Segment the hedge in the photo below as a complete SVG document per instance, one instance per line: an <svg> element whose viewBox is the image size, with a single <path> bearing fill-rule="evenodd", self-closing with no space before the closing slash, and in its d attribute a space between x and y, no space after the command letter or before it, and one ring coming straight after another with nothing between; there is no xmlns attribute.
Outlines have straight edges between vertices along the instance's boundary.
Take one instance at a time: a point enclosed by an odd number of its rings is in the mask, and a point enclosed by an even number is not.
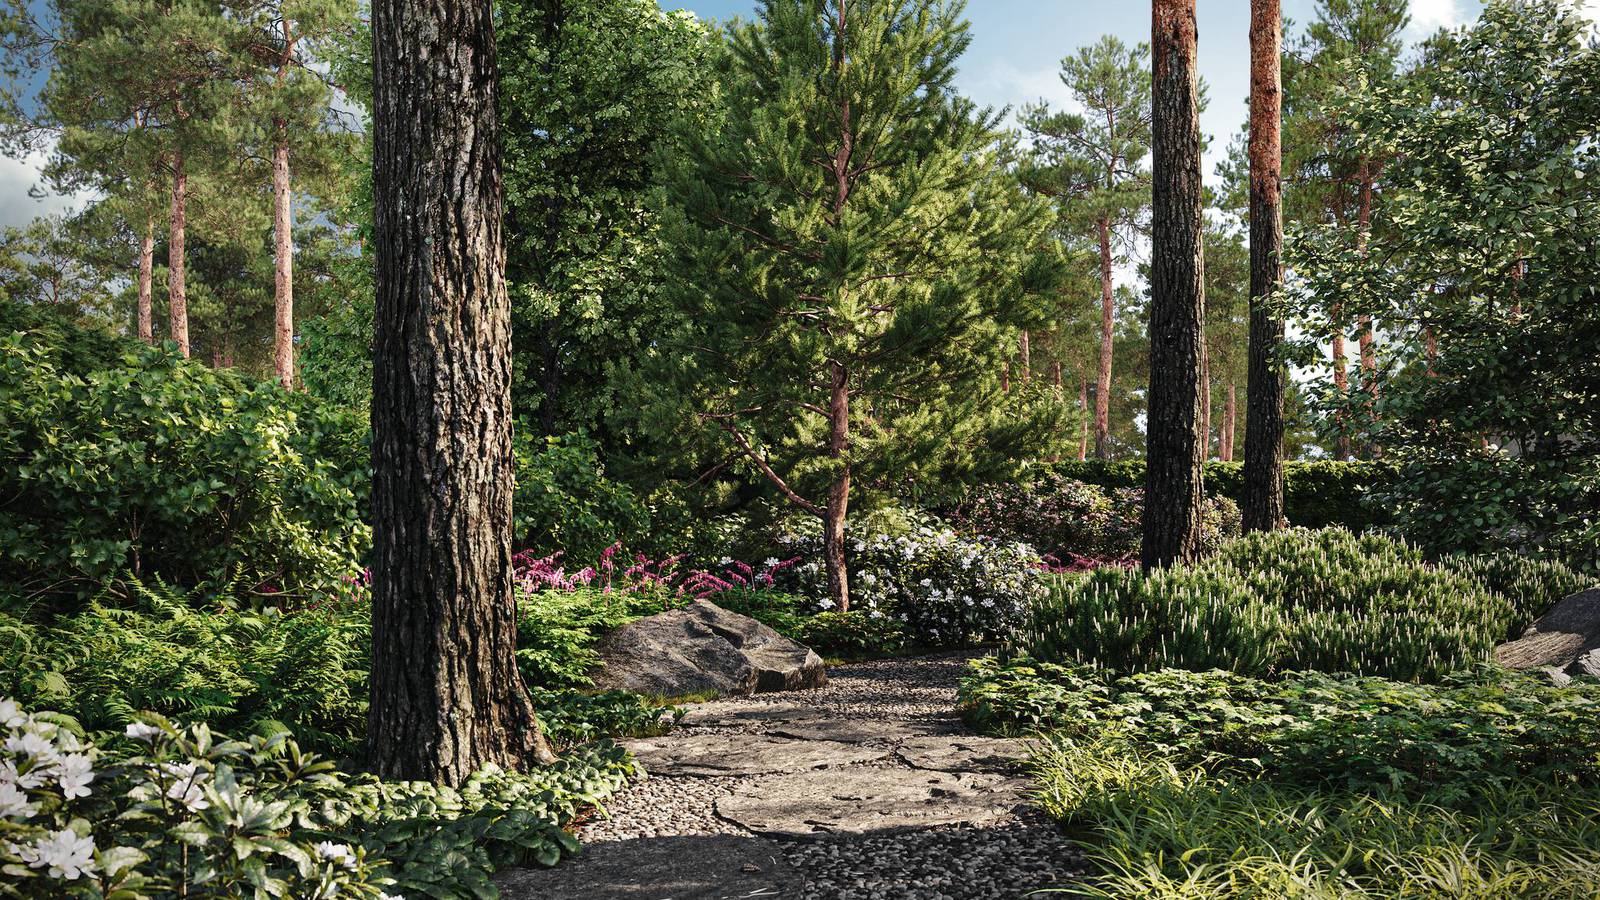
<svg viewBox="0 0 1600 900"><path fill-rule="evenodd" d="M1312 528L1339 526L1358 532L1393 524L1389 512L1365 500L1370 493L1390 485L1395 477L1395 468L1387 464L1363 461L1292 461L1285 464L1285 512L1290 525ZM1141 487L1145 481L1145 462L1141 459L1128 460L1094 460L1057 462L1053 470L1065 477L1104 487ZM1207 490L1241 502L1243 484L1242 463L1211 461L1206 464L1204 475Z"/></svg>

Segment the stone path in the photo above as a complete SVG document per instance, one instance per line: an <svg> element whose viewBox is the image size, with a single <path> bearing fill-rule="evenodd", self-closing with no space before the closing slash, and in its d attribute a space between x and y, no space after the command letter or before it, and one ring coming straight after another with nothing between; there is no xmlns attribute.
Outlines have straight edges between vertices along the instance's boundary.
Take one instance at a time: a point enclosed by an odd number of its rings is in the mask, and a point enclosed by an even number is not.
<svg viewBox="0 0 1600 900"><path fill-rule="evenodd" d="M583 897L604 900L750 900L761 897L812 900L1006 900L1067 883L1083 868L1079 857L1053 826L1026 808L1025 743L966 734L953 711L955 686L967 659L965 654L864 663L831 669L825 689L713 701L694 706L681 727L665 737L627 742L651 775L612 798L605 812L580 826L583 853L551 870L514 870L498 878L506 900Z"/></svg>

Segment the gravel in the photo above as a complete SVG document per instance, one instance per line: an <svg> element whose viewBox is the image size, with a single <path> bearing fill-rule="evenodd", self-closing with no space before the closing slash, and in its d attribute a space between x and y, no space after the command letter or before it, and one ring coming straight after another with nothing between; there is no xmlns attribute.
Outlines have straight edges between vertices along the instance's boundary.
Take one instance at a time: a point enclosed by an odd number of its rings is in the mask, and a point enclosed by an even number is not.
<svg viewBox="0 0 1600 900"><path fill-rule="evenodd" d="M713 836L741 836L788 865L770 896L808 900L1005 900L1069 882L1085 869L1082 857L1047 819L1027 809L985 827L942 827L798 841L761 839L715 814L715 804L739 786L744 794L785 776L756 775L743 777L651 777L631 785L609 799L604 815L594 814L581 825L578 836L588 847L585 854L602 854L624 841L676 841ZM885 744L906 740L908 734L940 733L956 729L953 694L970 652L930 657L867 662L832 668L828 686L819 690L758 695L696 704L680 733L770 733L784 720L882 722ZM608 890L586 887L586 898L633 898L653 875L640 872L627 875L633 884ZM818 777L855 768L903 768L910 779L918 772L891 756L846 767L815 770ZM521 881L540 896L559 885L563 866L551 871L542 889L537 877ZM722 893L690 893L681 897L722 897ZM719 861L707 858L705 866L713 869Z"/></svg>

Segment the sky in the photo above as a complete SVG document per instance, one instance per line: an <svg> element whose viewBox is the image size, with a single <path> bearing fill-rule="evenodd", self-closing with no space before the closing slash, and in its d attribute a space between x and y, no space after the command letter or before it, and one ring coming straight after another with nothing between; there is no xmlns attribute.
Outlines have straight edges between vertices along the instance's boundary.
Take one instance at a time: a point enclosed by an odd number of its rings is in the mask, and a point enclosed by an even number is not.
<svg viewBox="0 0 1600 900"><path fill-rule="evenodd" d="M1015 107L1043 99L1061 107L1068 98L1057 76L1061 57L1110 33L1131 44L1149 40L1150 3L1097 0L968 0L967 15L971 21L972 45L961 65L956 86L980 105ZM1210 177L1229 140L1245 120L1248 85L1248 3L1243 0L1198 0L1199 56L1201 75L1209 84L1211 102L1201 126L1212 138L1205 172ZM0 157L0 226L23 225L38 215L71 210L83 199L50 194L36 199L29 193L38 183L39 158L22 160ZM1467 23L1482 9L1480 0L1411 0L1411 39L1418 39L1438 28ZM683 7L708 20L754 13L756 0L661 0L667 8ZM1284 15L1294 23L1310 19L1315 0L1284 0Z"/></svg>

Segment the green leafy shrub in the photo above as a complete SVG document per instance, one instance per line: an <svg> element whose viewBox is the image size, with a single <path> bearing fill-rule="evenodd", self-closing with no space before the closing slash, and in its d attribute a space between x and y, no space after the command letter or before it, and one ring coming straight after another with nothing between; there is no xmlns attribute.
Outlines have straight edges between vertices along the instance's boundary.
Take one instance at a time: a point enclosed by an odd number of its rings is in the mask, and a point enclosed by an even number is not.
<svg viewBox="0 0 1600 900"><path fill-rule="evenodd" d="M1103 563L1136 559L1142 538L1143 487L1119 486L1106 487L1066 478L1055 472L1046 472L1031 484L1020 482L986 485L973 489L950 516L958 527L1002 540L1026 543L1041 552L1065 561L1081 558ZM1240 534L1240 514L1237 504L1227 497L1208 497L1203 510L1202 539L1206 552L1212 552L1224 539Z"/></svg>
<svg viewBox="0 0 1600 900"><path fill-rule="evenodd" d="M552 865L577 845L564 828L579 811L612 791L635 771L627 755L613 744L594 745L572 752L554 766L519 774L486 768L456 790L418 782L381 782L369 775L349 776L299 749L285 730L231 741L201 725L180 727L155 714L140 713L122 734L100 735L90 744L51 713L24 714L14 701L0 699L0 762L17 777L0 796L6 840L0 843L5 895L36 900L63 898L156 898L359 897L424 896L449 900L496 896L489 877L496 868L521 864Z"/></svg>
<svg viewBox="0 0 1600 900"><path fill-rule="evenodd" d="M649 531L650 511L626 486L606 478L596 443L581 433L538 440L519 435L514 443L516 463L516 486L514 498L514 524L517 546L540 556L561 552L571 559L594 559L615 542L633 546Z"/></svg>
<svg viewBox="0 0 1600 900"><path fill-rule="evenodd" d="M1507 599L1513 606L1516 613L1505 637L1519 636L1533 621L1547 612L1558 600L1596 585L1595 578L1553 561L1528 558L1508 551L1501 550L1490 554L1456 556L1445 559L1442 564L1473 578L1489 590Z"/></svg>
<svg viewBox="0 0 1600 900"><path fill-rule="evenodd" d="M559 746L566 747L584 744L604 738L651 736L666 733L680 721L686 710L679 707L662 707L637 694L626 691L608 691L592 694L573 689L548 690L530 686L530 693L546 735Z"/></svg>
<svg viewBox="0 0 1600 900"><path fill-rule="evenodd" d="M799 619L789 636L826 657L861 658L893 654L901 651L912 642L898 623L886 617L875 617L855 611L843 612L827 611Z"/></svg>
<svg viewBox="0 0 1600 900"><path fill-rule="evenodd" d="M195 600L176 591L133 583L134 605L121 607L92 603L77 613L37 627L17 623L11 640L0 633L0 659L5 663L0 690L28 703L62 710L90 731L120 730L140 709L237 733L285 726L297 732L306 746L340 754L354 752L365 732L369 646L368 607L331 600L319 607L287 612L271 606L258 612L220 607L198 608Z"/></svg>
<svg viewBox="0 0 1600 900"><path fill-rule="evenodd" d="M1399 482L1393 465L1362 461L1322 461L1290 461L1285 464L1285 515L1290 525L1309 528L1343 527L1358 533L1392 524L1391 507L1376 496ZM1144 460L1071 460L1052 464L1052 472L1059 476L1107 488L1143 487L1146 478ZM1242 498L1242 463L1214 461L1205 464L1204 477L1208 493L1240 502Z"/></svg>
<svg viewBox="0 0 1600 900"><path fill-rule="evenodd" d="M1430 680L1481 660L1523 620L1520 610L1540 605L1532 597L1514 602L1456 564L1430 565L1416 548L1376 534L1357 536L1338 528L1319 531L1292 530L1241 537L1198 566L1152 571L1109 569L1061 578L1045 600L1036 605L1017 645L1038 660L1093 662L1120 673L1174 667L1201 670L1215 668L1256 675L1299 669L1381 675L1404 680Z"/></svg>
<svg viewBox="0 0 1600 900"><path fill-rule="evenodd" d="M365 431L347 416L273 386L182 359L171 351L128 342L121 356L83 372L65 367L99 362L81 357L66 358L44 345L47 333L26 332L0 336L0 599L11 607L80 602L119 582L126 573L188 586L224 579L261 598L304 596L351 572L368 541L362 518L366 493Z"/></svg>

